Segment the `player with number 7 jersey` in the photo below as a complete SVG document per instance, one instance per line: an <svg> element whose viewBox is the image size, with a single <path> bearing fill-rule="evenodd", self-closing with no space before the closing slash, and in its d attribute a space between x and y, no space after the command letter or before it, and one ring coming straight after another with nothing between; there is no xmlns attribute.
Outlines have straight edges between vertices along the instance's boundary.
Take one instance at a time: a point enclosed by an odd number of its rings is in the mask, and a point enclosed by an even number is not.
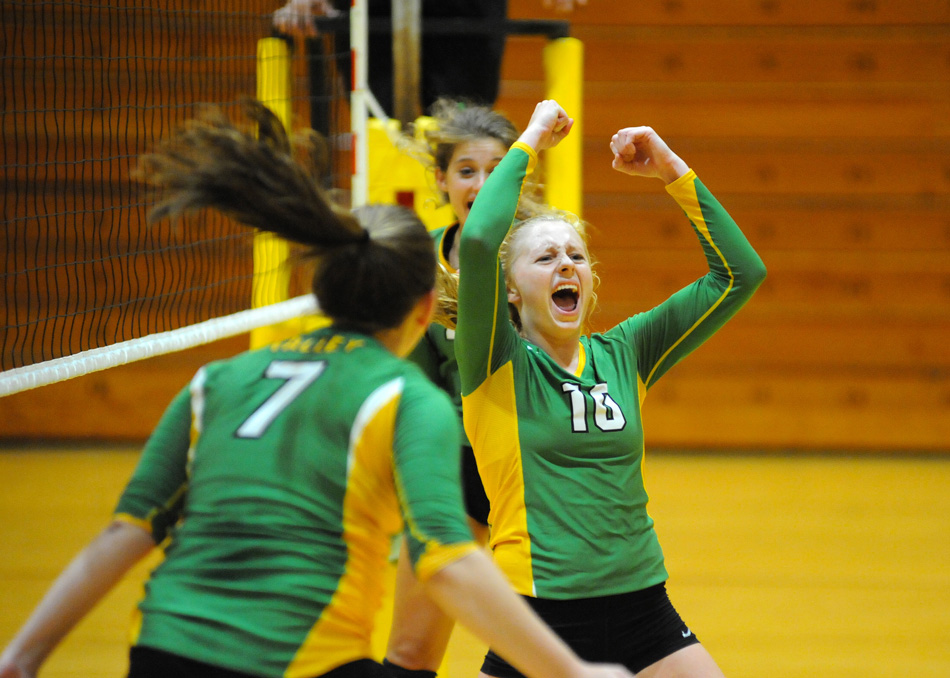
<svg viewBox="0 0 950 678"><path fill-rule="evenodd" d="M240 656L240 670L257 675L317 675L353 659L369 656L369 632L383 592L379 572L385 567L390 536L402 526L400 500L405 505L405 532L420 578L474 545L463 518L457 449L457 426L452 403L413 365L400 360L368 334L327 328L203 367L172 403L146 447L139 465L118 504L118 517L143 524L159 542L168 538L167 557L149 580L134 643L210 662ZM183 508L179 499L187 496L186 518L179 523Z"/></svg>
<svg viewBox="0 0 950 678"><path fill-rule="evenodd" d="M415 213L396 205L365 205L349 211L326 200L310 160L319 156L318 136L303 133L290 139L278 118L260 101L247 101L244 109L256 126L241 130L217 109L209 109L143 160L137 175L162 190L163 199L149 212L152 221L211 207L247 226L279 235L304 247L303 254L315 259L311 287L331 326L202 368L166 410L118 504L115 518L75 556L0 654L0 676L35 676L54 648L135 563L163 543L166 557L147 583L129 654L129 678L217 676L221 678L385 678L389 671L373 658L371 639L392 538L403 525L407 547L400 555L428 597L533 678L634 678L626 668L589 663L578 656L511 589L473 540L462 507L457 415L449 399L416 366L403 361L439 312L435 254L429 234Z"/></svg>

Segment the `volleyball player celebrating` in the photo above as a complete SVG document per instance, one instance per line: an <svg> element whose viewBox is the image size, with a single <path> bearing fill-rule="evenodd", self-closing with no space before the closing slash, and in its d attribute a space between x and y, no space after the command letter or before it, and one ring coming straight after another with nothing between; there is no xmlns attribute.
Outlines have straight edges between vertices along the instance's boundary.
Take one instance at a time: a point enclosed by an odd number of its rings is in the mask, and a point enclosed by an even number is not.
<svg viewBox="0 0 950 678"><path fill-rule="evenodd" d="M524 133L493 172L476 201L461 237L457 347L462 384L465 425L491 505L491 545L495 560L517 590L583 658L621 663L641 677L671 676L718 677L723 673L671 605L666 593L664 559L647 509L641 469L644 446L640 408L647 391L664 373L713 334L748 300L765 276L763 264L731 218L686 165L650 127L623 128L612 138L613 168L630 175L660 178L690 219L707 259L710 272L655 308L629 318L603 334L582 334L592 306L594 281L586 240L569 215L555 214L528 219L512 227L519 193L541 150L554 146L569 132L573 122L555 101L539 103ZM515 678L521 673L491 648L482 667L482 675Z"/></svg>
<svg viewBox="0 0 950 678"><path fill-rule="evenodd" d="M520 135L514 124L501 113L484 106L473 105L450 99L439 99L430 113L436 122L435 128L426 132L424 157L434 173L435 184L451 207L455 219L454 223L431 231L436 253L443 268L454 276L459 273L459 237L472 206L485 181ZM483 542L487 539L488 504L462 424L461 388L454 346L454 328L434 322L410 357L450 396L457 407L460 433L463 443L463 489L467 511L474 534ZM519 215L523 216L538 207L530 196L523 196L519 204Z"/></svg>
<svg viewBox="0 0 950 678"><path fill-rule="evenodd" d="M113 521L69 565L0 657L0 677L33 676L59 641L135 562L167 539L166 558L152 574L138 612L129 676L340 676L385 676L383 667L370 659L370 637L391 537L404 521L411 562L430 596L487 641L504 647L513 663L537 678L631 678L623 668L595 666L578 659L518 598L472 540L461 510L456 414L447 398L415 367L402 360L427 328L435 302L435 260L428 232L412 213L394 206L370 206L347 214L326 203L315 181L293 158L278 120L258 103L248 109L259 125L260 139L238 130L218 113L197 122L142 162L141 175L169 192L151 214L154 220L212 206L247 225L302 243L318 259L312 287L332 326L203 367L167 408L120 500Z"/></svg>
<svg viewBox="0 0 950 678"><path fill-rule="evenodd" d="M443 97L434 104L430 113L437 125L427 131L421 148L412 140L406 139L414 154L431 169L436 186L452 209L456 221L431 232L439 262L445 270L454 275L459 274L459 237L475 199L487 178L519 136L517 129L504 115L489 108ZM396 678L433 678L443 659L454 623L452 619L428 598L412 574L412 569L404 549L397 567L393 618L385 662ZM457 408L461 447L463 496L470 527L478 543L485 544L488 537L488 500L479 477L473 453L462 428L461 386L454 346L454 324L432 323L409 358L423 369L433 382L448 394ZM522 207L533 208L534 202L530 198L521 200Z"/></svg>

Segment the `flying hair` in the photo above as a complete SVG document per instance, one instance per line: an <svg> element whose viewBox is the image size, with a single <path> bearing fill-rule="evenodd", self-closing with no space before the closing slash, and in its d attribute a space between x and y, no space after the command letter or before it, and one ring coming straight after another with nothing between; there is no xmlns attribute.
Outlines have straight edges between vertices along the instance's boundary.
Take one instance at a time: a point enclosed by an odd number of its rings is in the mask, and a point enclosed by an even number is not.
<svg viewBox="0 0 950 678"><path fill-rule="evenodd" d="M436 260L427 229L413 212L395 205L367 205L352 212L330 200L319 184L322 170L326 167L326 144L312 129L289 138L278 118L261 102L248 99L243 106L246 115L256 126L256 131L239 129L216 107L204 107L198 116L158 146L156 151L142 157L134 175L159 190L159 198L149 214L149 223L177 218L200 209L214 209L245 226L274 234L301 245L317 262L312 287L322 309L335 322L370 332L397 326L420 297L435 285Z"/></svg>
<svg viewBox="0 0 950 678"><path fill-rule="evenodd" d="M245 99L243 109L248 118L257 125L257 137L236 128L217 106L206 106L175 135L161 143L157 151L143 156L135 173L137 177L162 190L162 196L149 213L150 224L168 218L173 219L204 208L212 208L248 227L273 233L321 253L329 247L366 240L364 230L353 216L327 199L317 183L326 153L325 144L319 134L310 130L291 141L277 117L259 101ZM296 161L294 151L300 152L305 161Z"/></svg>

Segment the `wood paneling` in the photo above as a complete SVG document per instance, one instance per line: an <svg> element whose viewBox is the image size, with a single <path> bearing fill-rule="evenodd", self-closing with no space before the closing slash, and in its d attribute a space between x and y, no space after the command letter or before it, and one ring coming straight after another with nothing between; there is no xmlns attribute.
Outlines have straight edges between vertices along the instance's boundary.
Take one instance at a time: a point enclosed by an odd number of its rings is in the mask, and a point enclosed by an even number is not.
<svg viewBox="0 0 950 678"><path fill-rule="evenodd" d="M821 2L665 0L631 3L590 2L569 14L542 11L544 17L572 20L572 34L584 43L584 216L592 225L592 246L602 280L594 329L602 329L656 304L705 273L705 263L691 228L658 182L628 177L610 169L609 138L621 126L650 125L689 163L740 224L767 265L769 276L752 301L718 334L659 381L644 405L648 442L668 446L950 451L950 78L950 3L849 0ZM523 125L543 91L542 38L520 37L509 39L500 107ZM511 0L512 17L538 17L538 7L529 0Z"/></svg>
<svg viewBox="0 0 950 678"><path fill-rule="evenodd" d="M945 642L950 624L950 492L950 465L946 460L919 456L880 458L799 455L751 456L657 454L648 451L644 469L650 504L670 574L668 586L672 602L730 678L798 678L827 675L832 666L835 678L861 678L908 675L917 678L946 678L950 673L950 646ZM14 479L0 495L0 532L6 551L0 565L0 639L10 639L63 566L103 527L138 458L134 449L64 451L8 448L0 456L0 477ZM155 556L140 564L64 641L43 668L44 678L126 675L130 617ZM471 678L483 660L486 646L457 625L439 675L449 678ZM392 571L388 570L386 603L379 613L372 651L377 658L383 652L390 622ZM781 418L777 425L806 427L808 422Z"/></svg>
<svg viewBox="0 0 950 678"><path fill-rule="evenodd" d="M584 112L584 217L592 223L592 246L603 281L594 330L655 305L705 272L705 263L691 228L658 182L624 176L610 169L609 137L623 125L652 125L694 169L740 224L766 264L770 275L751 303L715 337L657 383L646 403L647 433L651 446L752 447L774 449L924 450L950 452L950 120L950 1L844 0L796 3L779 0L650 0L635 3L591 0L568 15L544 9L538 0L510 0L510 17L568 19L585 48ZM98 163L79 162L44 185L21 168L11 171L2 196L15 216L39 203L67 211L80 199L94 210L105 183L125 180L134 154L167 132L167 123L148 115L157 91L180 95L184 83L203 70L208 41L192 30L169 23L136 40L133 50L152 87L128 92L129 72L98 72L110 92L126 90L126 105L97 116L47 111L47 124L58 125L71 143L48 147L36 140L30 154L62 160L86 158L110 141L110 129L127 127L127 149ZM237 340L171 357L155 359L6 398L0 411L0 437L19 436L144 438L167 401L204 360L245 347ZM543 94L542 38L513 37L508 41L498 106L522 126ZM190 55L175 69L156 72L148 55L161 54L161 40L175 40L177 53ZM22 72L36 81L16 96L34 97L38 109L62 83ZM4 115L5 150L18 166L29 158L14 158L9 140L24 130L24 119ZM143 33L138 12L110 17L112 29ZM238 92L243 65L236 60L214 86ZM88 224L54 247L82 247ZM63 92L68 108L83 108L83 90ZM112 42L81 45L87 54L111 54ZM67 46L52 30L39 36L62 54ZM79 73L84 62L59 60L50 64ZM216 42L244 43L249 36L229 33ZM201 266L215 266L220 256L207 251ZM141 211L130 214L128 228L140 228ZM38 247L42 233L19 245ZM11 49L18 54L22 38L12 38Z"/></svg>
<svg viewBox="0 0 950 678"><path fill-rule="evenodd" d="M945 0L918 0L914 2L903 0L809 0L802 2L775 0L644 0L634 3L589 0L583 5L578 3L574 12L568 14L551 9L546 11L537 0L510 0L509 13L512 18L535 18L570 19L575 26L602 25L630 27L639 26L679 26L702 27L727 26L832 26L836 27L909 25L930 26L950 23L950 4Z"/></svg>

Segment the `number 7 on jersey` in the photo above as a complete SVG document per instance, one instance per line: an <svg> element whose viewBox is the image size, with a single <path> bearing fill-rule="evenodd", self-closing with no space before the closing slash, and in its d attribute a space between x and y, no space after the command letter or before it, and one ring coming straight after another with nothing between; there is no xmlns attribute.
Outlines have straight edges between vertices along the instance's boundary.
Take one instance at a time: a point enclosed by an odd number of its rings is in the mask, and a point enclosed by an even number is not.
<svg viewBox="0 0 950 678"><path fill-rule="evenodd" d="M286 381L245 420L236 433L237 438L252 439L260 438L279 415L285 409L320 376L326 366L325 362L272 361L267 368L263 376L270 379L282 379Z"/></svg>

